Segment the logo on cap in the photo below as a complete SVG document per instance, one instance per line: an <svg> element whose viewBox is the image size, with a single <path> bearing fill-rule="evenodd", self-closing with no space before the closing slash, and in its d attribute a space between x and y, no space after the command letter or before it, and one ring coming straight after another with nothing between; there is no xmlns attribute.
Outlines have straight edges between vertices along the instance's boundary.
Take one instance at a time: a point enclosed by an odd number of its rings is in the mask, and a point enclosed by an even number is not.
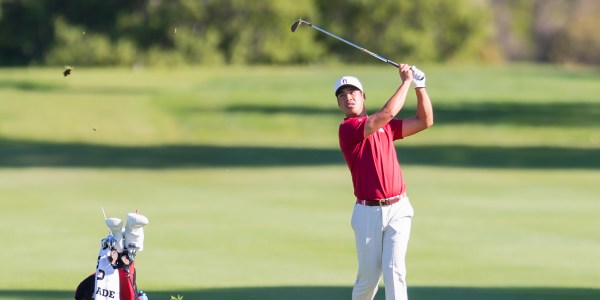
<svg viewBox="0 0 600 300"><path fill-rule="evenodd" d="M342 86L349 85L353 86L357 88L362 92L364 92L362 85L359 80L355 77L351 76L342 76L336 83L334 87L334 92L337 97L337 94L339 90Z"/></svg>

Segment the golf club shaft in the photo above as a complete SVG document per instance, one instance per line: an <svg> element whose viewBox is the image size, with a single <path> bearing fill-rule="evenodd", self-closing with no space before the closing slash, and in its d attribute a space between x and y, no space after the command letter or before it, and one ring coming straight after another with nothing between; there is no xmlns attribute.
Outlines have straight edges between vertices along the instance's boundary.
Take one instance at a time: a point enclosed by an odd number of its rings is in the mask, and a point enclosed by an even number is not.
<svg viewBox="0 0 600 300"><path fill-rule="evenodd" d="M399 68L399 64L392 61L388 59L370 51L366 49L347 40L340 37L321 28L317 26L303 20L299 20L300 23L303 23L319 31L339 40L364 52L382 61L398 68Z"/></svg>
<svg viewBox="0 0 600 300"><path fill-rule="evenodd" d="M104 217L105 222L105 224L107 219L107 218L103 207L101 207L102 212ZM109 234L113 234L112 233L109 227L108 228L108 223L107 225L106 223L107 227Z"/></svg>

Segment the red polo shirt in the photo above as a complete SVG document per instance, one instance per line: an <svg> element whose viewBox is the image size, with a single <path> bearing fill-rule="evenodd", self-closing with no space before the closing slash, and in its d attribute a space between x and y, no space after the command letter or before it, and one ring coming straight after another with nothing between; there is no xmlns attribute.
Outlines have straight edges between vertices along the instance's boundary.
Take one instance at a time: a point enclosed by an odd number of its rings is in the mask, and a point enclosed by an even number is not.
<svg viewBox="0 0 600 300"><path fill-rule="evenodd" d="M401 139L402 125L402 120L395 118L382 128L365 139L364 134L364 128L367 117L355 117L353 118L345 118L339 127L339 141L341 150L351 173L354 189L354 193L357 198L363 200L377 200L392 197L403 193L406 187L393 143L396 139Z"/></svg>

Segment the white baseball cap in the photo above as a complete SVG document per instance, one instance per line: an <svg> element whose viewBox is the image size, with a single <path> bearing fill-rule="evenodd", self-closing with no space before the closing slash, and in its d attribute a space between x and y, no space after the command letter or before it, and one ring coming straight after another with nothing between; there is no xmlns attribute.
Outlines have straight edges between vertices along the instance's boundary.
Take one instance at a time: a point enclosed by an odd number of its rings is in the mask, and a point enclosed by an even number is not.
<svg viewBox="0 0 600 300"><path fill-rule="evenodd" d="M334 90L335 95L337 96L338 92L339 89L345 86L353 86L357 88L362 92L364 92L362 85L359 80L355 77L351 76L343 76L335 83Z"/></svg>

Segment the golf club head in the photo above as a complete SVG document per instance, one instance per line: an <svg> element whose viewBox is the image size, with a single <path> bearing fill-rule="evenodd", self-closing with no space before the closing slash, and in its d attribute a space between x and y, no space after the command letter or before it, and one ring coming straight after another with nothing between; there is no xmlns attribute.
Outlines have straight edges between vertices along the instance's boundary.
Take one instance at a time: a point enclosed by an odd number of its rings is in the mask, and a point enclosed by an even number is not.
<svg viewBox="0 0 600 300"><path fill-rule="evenodd" d="M302 19L298 19L291 27L291 31L294 32L295 32L297 28L303 20Z"/></svg>

